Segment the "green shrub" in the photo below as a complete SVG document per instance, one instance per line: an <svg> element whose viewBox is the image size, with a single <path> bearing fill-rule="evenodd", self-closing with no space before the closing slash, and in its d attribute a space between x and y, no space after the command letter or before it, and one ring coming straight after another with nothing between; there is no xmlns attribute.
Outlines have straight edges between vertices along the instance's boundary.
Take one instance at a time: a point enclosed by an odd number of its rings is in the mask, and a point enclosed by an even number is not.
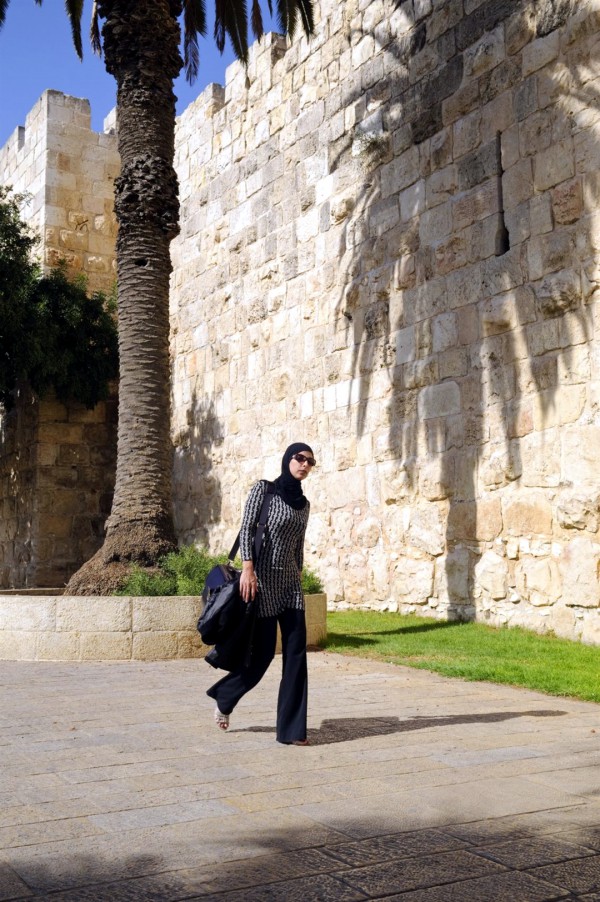
<svg viewBox="0 0 600 902"><path fill-rule="evenodd" d="M196 596L200 595L209 571L218 564L226 563L228 559L227 554L212 556L206 548L200 548L190 545L169 554L160 561L158 569L151 571L138 567L132 569L127 581L116 594L130 596L188 595ZM322 583L312 571L305 569L302 575L302 589L307 594L323 592ZM234 564L241 568L241 562L238 558Z"/></svg>
<svg viewBox="0 0 600 902"><path fill-rule="evenodd" d="M302 589L305 594L319 594L324 592L323 584L317 574L305 567L302 573Z"/></svg>

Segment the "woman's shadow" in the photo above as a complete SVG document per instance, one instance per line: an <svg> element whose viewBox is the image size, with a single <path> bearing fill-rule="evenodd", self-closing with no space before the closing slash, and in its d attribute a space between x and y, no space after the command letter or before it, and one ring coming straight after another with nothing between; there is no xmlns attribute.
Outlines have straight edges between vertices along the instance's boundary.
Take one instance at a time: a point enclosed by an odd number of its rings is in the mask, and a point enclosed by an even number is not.
<svg viewBox="0 0 600 902"><path fill-rule="evenodd" d="M444 726L451 726L463 724L500 722L520 717L553 717L565 715L566 711L551 709L541 709L516 712L496 712L473 714L463 714L435 717L417 716L402 720L397 717L382 716L378 717L325 719L319 729L309 729L307 735L310 745L324 745L366 738ZM254 726L228 732L273 733L275 728L264 726Z"/></svg>

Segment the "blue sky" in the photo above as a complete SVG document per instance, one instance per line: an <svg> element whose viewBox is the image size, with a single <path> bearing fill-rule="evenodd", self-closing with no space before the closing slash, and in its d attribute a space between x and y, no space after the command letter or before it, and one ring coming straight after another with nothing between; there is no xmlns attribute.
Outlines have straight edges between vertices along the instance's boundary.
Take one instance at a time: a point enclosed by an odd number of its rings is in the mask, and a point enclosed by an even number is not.
<svg viewBox="0 0 600 902"><path fill-rule="evenodd" d="M81 63L74 50L63 0L45 0L41 8L32 0L12 0L9 6L4 27L0 32L0 148L16 127L24 124L26 116L45 89L55 89L74 96L87 98L91 103L92 129L101 131L104 118L115 105L115 81L105 70L102 60L92 52L88 39L92 0L86 0L82 18L82 31L85 57ZM175 85L175 93L178 98L177 112L181 113L210 82L223 84L225 69L234 58L229 46L221 57L211 38L200 42L201 59L199 76L194 85L190 87L181 76ZM263 12L266 26L268 15L265 2ZM209 15L215 4L208 0ZM212 22L208 33L212 36Z"/></svg>

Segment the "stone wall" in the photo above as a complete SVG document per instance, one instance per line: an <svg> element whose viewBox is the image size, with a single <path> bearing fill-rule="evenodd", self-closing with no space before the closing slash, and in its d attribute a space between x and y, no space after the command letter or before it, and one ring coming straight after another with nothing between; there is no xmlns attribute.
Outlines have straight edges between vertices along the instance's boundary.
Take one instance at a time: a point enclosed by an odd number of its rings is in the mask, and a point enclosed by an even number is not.
<svg viewBox="0 0 600 902"><path fill-rule="evenodd" d="M59 586L101 546L105 518L110 513L116 454L116 395L90 412L79 404L62 405L49 398L39 403L21 390L15 409L8 413L0 410L0 502L2 506L0 562L0 587ZM89 102L47 90L26 118L25 126L17 128L0 152L0 183L30 195L21 212L39 234L38 256L44 268L65 261L72 276L87 273L89 289L111 292L115 278L114 253L116 226L113 210L112 182L119 168L115 135L91 132Z"/></svg>
<svg viewBox="0 0 600 902"><path fill-rule="evenodd" d="M0 660L43 661L162 660L203 657L209 649L203 644L195 627L201 612L201 599L197 596L161 597L94 597L7 595L0 593ZM311 595L306 597L307 645L315 647L326 637L326 599L324 595ZM281 651L280 636L276 651Z"/></svg>
<svg viewBox="0 0 600 902"><path fill-rule="evenodd" d="M600 151L598 127L600 3L596 0L406 0L397 5L379 0L322 1L313 40L287 43L274 35L254 46L248 71L231 66L224 87L211 85L177 122L177 166L181 183L182 233L173 246L172 332L176 526L182 542L207 541L214 550L227 548L236 530L244 497L253 479L277 475L282 450L291 439L309 440L321 463L306 485L312 504L306 562L323 577L332 604L362 605L555 630L562 635L600 642L599 319L597 267ZM99 182L109 176L91 158L84 170Z"/></svg>
<svg viewBox="0 0 600 902"><path fill-rule="evenodd" d="M40 402L23 390L14 409L0 416L2 443L0 449L0 497L2 505L1 536L0 588L48 586L64 586L70 577L101 545L105 521L111 508L116 460L117 401L115 393L107 402L100 402L92 411L76 403L64 405L49 397Z"/></svg>
<svg viewBox="0 0 600 902"><path fill-rule="evenodd" d="M105 123L107 133L94 133L90 127L90 109L88 101L48 89L41 97L28 115L24 126L18 126L0 152L0 184L11 185L17 193L25 191L31 196L22 213L37 231L41 240L39 257L45 267L55 266L63 259L74 276L86 272L90 291L111 291L116 278L115 257L116 223L113 210L113 181L120 168L115 136L109 122Z"/></svg>
<svg viewBox="0 0 600 902"><path fill-rule="evenodd" d="M212 86L179 118L176 161L181 181L182 232L173 249L174 423L177 527L183 541L208 539L213 549L228 547L247 488L256 477L277 475L282 450L293 438L310 441L321 463L306 485L312 503L307 562L323 576L330 601L557 630L561 634L600 642L599 448L600 444L597 264L600 149L598 127L600 4L562 0L408 0L397 5L353 0L343 4L323 0L314 40L287 44L275 36L254 47L249 71L230 67L225 87Z"/></svg>

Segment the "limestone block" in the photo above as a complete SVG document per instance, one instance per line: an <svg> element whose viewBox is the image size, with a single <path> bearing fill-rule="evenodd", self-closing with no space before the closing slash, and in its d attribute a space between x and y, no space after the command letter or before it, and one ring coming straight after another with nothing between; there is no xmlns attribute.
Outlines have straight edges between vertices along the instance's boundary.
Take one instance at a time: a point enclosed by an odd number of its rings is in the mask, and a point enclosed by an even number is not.
<svg viewBox="0 0 600 902"><path fill-rule="evenodd" d="M80 638L78 632L42 632L38 634L37 641L36 659L50 661L78 661L80 650Z"/></svg>
<svg viewBox="0 0 600 902"><path fill-rule="evenodd" d="M536 607L540 607L554 604L561 595L561 573L556 562L549 558L526 558L517 562L515 569L517 591L520 596Z"/></svg>
<svg viewBox="0 0 600 902"><path fill-rule="evenodd" d="M523 471L521 479L524 486L539 487L546 487L559 486L561 479L561 455L560 442L557 430L553 428L540 432L536 432L523 436L520 441L520 449Z"/></svg>
<svg viewBox="0 0 600 902"><path fill-rule="evenodd" d="M400 213L402 221L406 222L416 216L420 215L426 209L426 195L425 180L421 179L400 193Z"/></svg>
<svg viewBox="0 0 600 902"><path fill-rule="evenodd" d="M0 660L31 661L36 660L37 650L37 641L39 634L36 630L30 631L15 629L13 630L1 628L0 631Z"/></svg>
<svg viewBox="0 0 600 902"><path fill-rule="evenodd" d="M122 632L131 629L131 605L129 599L117 597L90 597L60 596L56 601L56 632L66 631L99 632Z"/></svg>
<svg viewBox="0 0 600 902"><path fill-rule="evenodd" d="M518 161L503 173L502 180L504 205L506 210L510 210L529 200L534 195L532 167L531 161L528 157Z"/></svg>
<svg viewBox="0 0 600 902"><path fill-rule="evenodd" d="M433 591L434 563L428 560L417 560L402 555L394 565L394 571L391 578L391 590L392 598L405 602L421 605L426 604Z"/></svg>
<svg viewBox="0 0 600 902"><path fill-rule="evenodd" d="M480 483L488 489L496 489L506 485L520 477L522 470L519 455L515 453L514 442L509 445L495 448L482 460L479 471Z"/></svg>
<svg viewBox="0 0 600 902"><path fill-rule="evenodd" d="M415 360L416 356L415 326L410 326L399 330L396 335L396 364L402 364Z"/></svg>
<svg viewBox="0 0 600 902"><path fill-rule="evenodd" d="M305 596L305 603L307 634L307 645L312 646L318 645L326 638L327 632L326 618L327 610L327 595L319 593Z"/></svg>
<svg viewBox="0 0 600 902"><path fill-rule="evenodd" d="M449 541L462 540L468 540L491 541L499 536L502 531L502 513L500 500L494 497L481 499L477 501L469 500L468 496L474 494L474 473L470 462L461 456L457 460L457 464L464 464L463 486L455 486L455 498L450 507L448 517L447 535ZM459 500L462 496L467 500Z"/></svg>
<svg viewBox="0 0 600 902"><path fill-rule="evenodd" d="M446 596L451 606L455 604L462 606L470 601L470 556L468 550L464 547L459 545L449 551L443 560L439 562L437 573L440 584L438 591L441 596Z"/></svg>
<svg viewBox="0 0 600 902"><path fill-rule="evenodd" d="M432 173L426 182L426 189L423 193L427 208L431 208L447 201L456 193L458 185L457 180L457 174L455 165L449 165ZM423 212L420 208L417 212ZM401 209L402 207L402 196L401 198ZM422 184L418 181L417 185Z"/></svg>
<svg viewBox="0 0 600 902"><path fill-rule="evenodd" d="M591 377L591 360L588 346L586 345L565 348L558 360L558 379L560 385L568 385L589 384Z"/></svg>
<svg viewBox="0 0 600 902"><path fill-rule="evenodd" d="M0 630L17 631L54 631L56 622L56 602L54 598L29 598L25 596L4 596L0 595Z"/></svg>
<svg viewBox="0 0 600 902"><path fill-rule="evenodd" d="M555 221L558 225L570 224L577 221L583 213L583 189L581 179L574 179L555 187L551 192L552 204L552 208Z"/></svg>
<svg viewBox="0 0 600 902"><path fill-rule="evenodd" d="M551 196L547 193L531 197L529 218L530 222L530 232L532 236L535 236L551 232L553 228L553 221Z"/></svg>
<svg viewBox="0 0 600 902"><path fill-rule="evenodd" d="M569 179L575 175L575 164L573 143L569 140L553 144L546 150L539 153L534 160L534 182L536 191L543 191Z"/></svg>
<svg viewBox="0 0 600 902"><path fill-rule="evenodd" d="M80 634L80 659L84 661L121 660L129 660L132 656L132 637L130 633L96 632Z"/></svg>
<svg viewBox="0 0 600 902"><path fill-rule="evenodd" d="M442 314L434 318L432 324L432 349L435 354L449 349L456 346L458 339L458 321L456 313L451 312Z"/></svg>
<svg viewBox="0 0 600 902"><path fill-rule="evenodd" d="M201 612L201 601L199 597L193 596L173 596L169 597L148 597L131 599L133 626L134 633L149 632L154 630L161 631L184 631L194 629Z"/></svg>
<svg viewBox="0 0 600 902"><path fill-rule="evenodd" d="M429 209L422 213L419 224L419 234L421 242L426 245L431 245L441 241L445 238L451 235L452 231L453 206L449 201Z"/></svg>
<svg viewBox="0 0 600 902"><path fill-rule="evenodd" d="M600 545L585 538L575 538L563 547L558 562L563 585L562 593L564 602L568 607L579 607L596 608L600 606Z"/></svg>
<svg viewBox="0 0 600 902"><path fill-rule="evenodd" d="M559 40L560 36L558 30L556 30L545 36L531 42L523 48L522 63L523 76L525 77L536 71L546 65L557 57L559 52Z"/></svg>
<svg viewBox="0 0 600 902"><path fill-rule="evenodd" d="M133 660L167 660L176 658L178 650L178 636L177 632L157 631L139 632L133 634L133 642L130 655Z"/></svg>
<svg viewBox="0 0 600 902"><path fill-rule="evenodd" d="M572 609L567 607L562 603L558 602L552 606L549 612L548 618L546 622L547 629L552 631L556 635L563 638L567 638L573 641L586 641L585 635L582 635L581 624L576 612Z"/></svg>
<svg viewBox="0 0 600 902"><path fill-rule="evenodd" d="M419 468L419 490L421 495L429 501L440 501L451 497L453 490L453 479L454 471L453 464L449 466L448 455L439 454L433 459L423 461Z"/></svg>
<svg viewBox="0 0 600 902"><path fill-rule="evenodd" d="M411 545L428 554L434 556L441 555L445 548L445 522L439 505L429 504L425 507L411 509L409 526L407 532L407 539Z"/></svg>
<svg viewBox="0 0 600 902"><path fill-rule="evenodd" d="M495 600L506 598L508 591L508 568L506 560L493 551L486 551L476 564L474 569L475 579L475 585L480 587L484 594Z"/></svg>
<svg viewBox="0 0 600 902"><path fill-rule="evenodd" d="M496 67L505 58L504 33L504 28L502 24L493 31L485 33L481 38L465 50L464 57L464 76L469 77L478 77Z"/></svg>
<svg viewBox="0 0 600 902"><path fill-rule="evenodd" d="M560 442L561 446L560 464L560 471L563 482L577 486L586 483L592 485L597 484L599 468L600 446L600 426L590 425L575 426L567 427L561 432Z"/></svg>
<svg viewBox="0 0 600 902"><path fill-rule="evenodd" d="M365 498L365 492L364 467L355 467L352 473L352 477L350 480L346 471L331 474L328 480L328 489L330 501L332 509L338 509L350 504L359 503Z"/></svg>
<svg viewBox="0 0 600 902"><path fill-rule="evenodd" d="M581 286L581 280L579 274L568 268L545 278L536 288L537 305L541 314L546 317L559 315L573 308L579 304L582 295Z"/></svg>
<svg viewBox="0 0 600 902"><path fill-rule="evenodd" d="M418 407L419 416L423 419L447 416L461 412L460 388L454 380L436 385L427 386L419 392Z"/></svg>
<svg viewBox="0 0 600 902"><path fill-rule="evenodd" d="M203 644L197 631L181 632L177 633L177 653L176 657L179 659L196 658L204 658L210 648Z"/></svg>
<svg viewBox="0 0 600 902"><path fill-rule="evenodd" d="M515 536L552 535L552 509L546 495L540 492L527 493L521 492L516 496L506 496L503 500L503 520L505 533Z"/></svg>
<svg viewBox="0 0 600 902"><path fill-rule="evenodd" d="M449 274L446 279L446 294L448 307L454 309L475 303L481 298L481 291L482 269L481 265L477 264ZM467 317L471 326L473 322L471 311L467 311Z"/></svg>
<svg viewBox="0 0 600 902"><path fill-rule="evenodd" d="M599 524L600 504L600 497L595 489L591 488L588 495L581 492L563 492L556 502L556 515L557 521L561 528L568 529L585 530L591 532L597 532Z"/></svg>
<svg viewBox="0 0 600 902"><path fill-rule="evenodd" d="M377 464L381 497L385 505L395 505L410 494L411 490L411 484L410 477L406 468L399 460L385 460ZM392 511L392 515L396 518L397 514Z"/></svg>

